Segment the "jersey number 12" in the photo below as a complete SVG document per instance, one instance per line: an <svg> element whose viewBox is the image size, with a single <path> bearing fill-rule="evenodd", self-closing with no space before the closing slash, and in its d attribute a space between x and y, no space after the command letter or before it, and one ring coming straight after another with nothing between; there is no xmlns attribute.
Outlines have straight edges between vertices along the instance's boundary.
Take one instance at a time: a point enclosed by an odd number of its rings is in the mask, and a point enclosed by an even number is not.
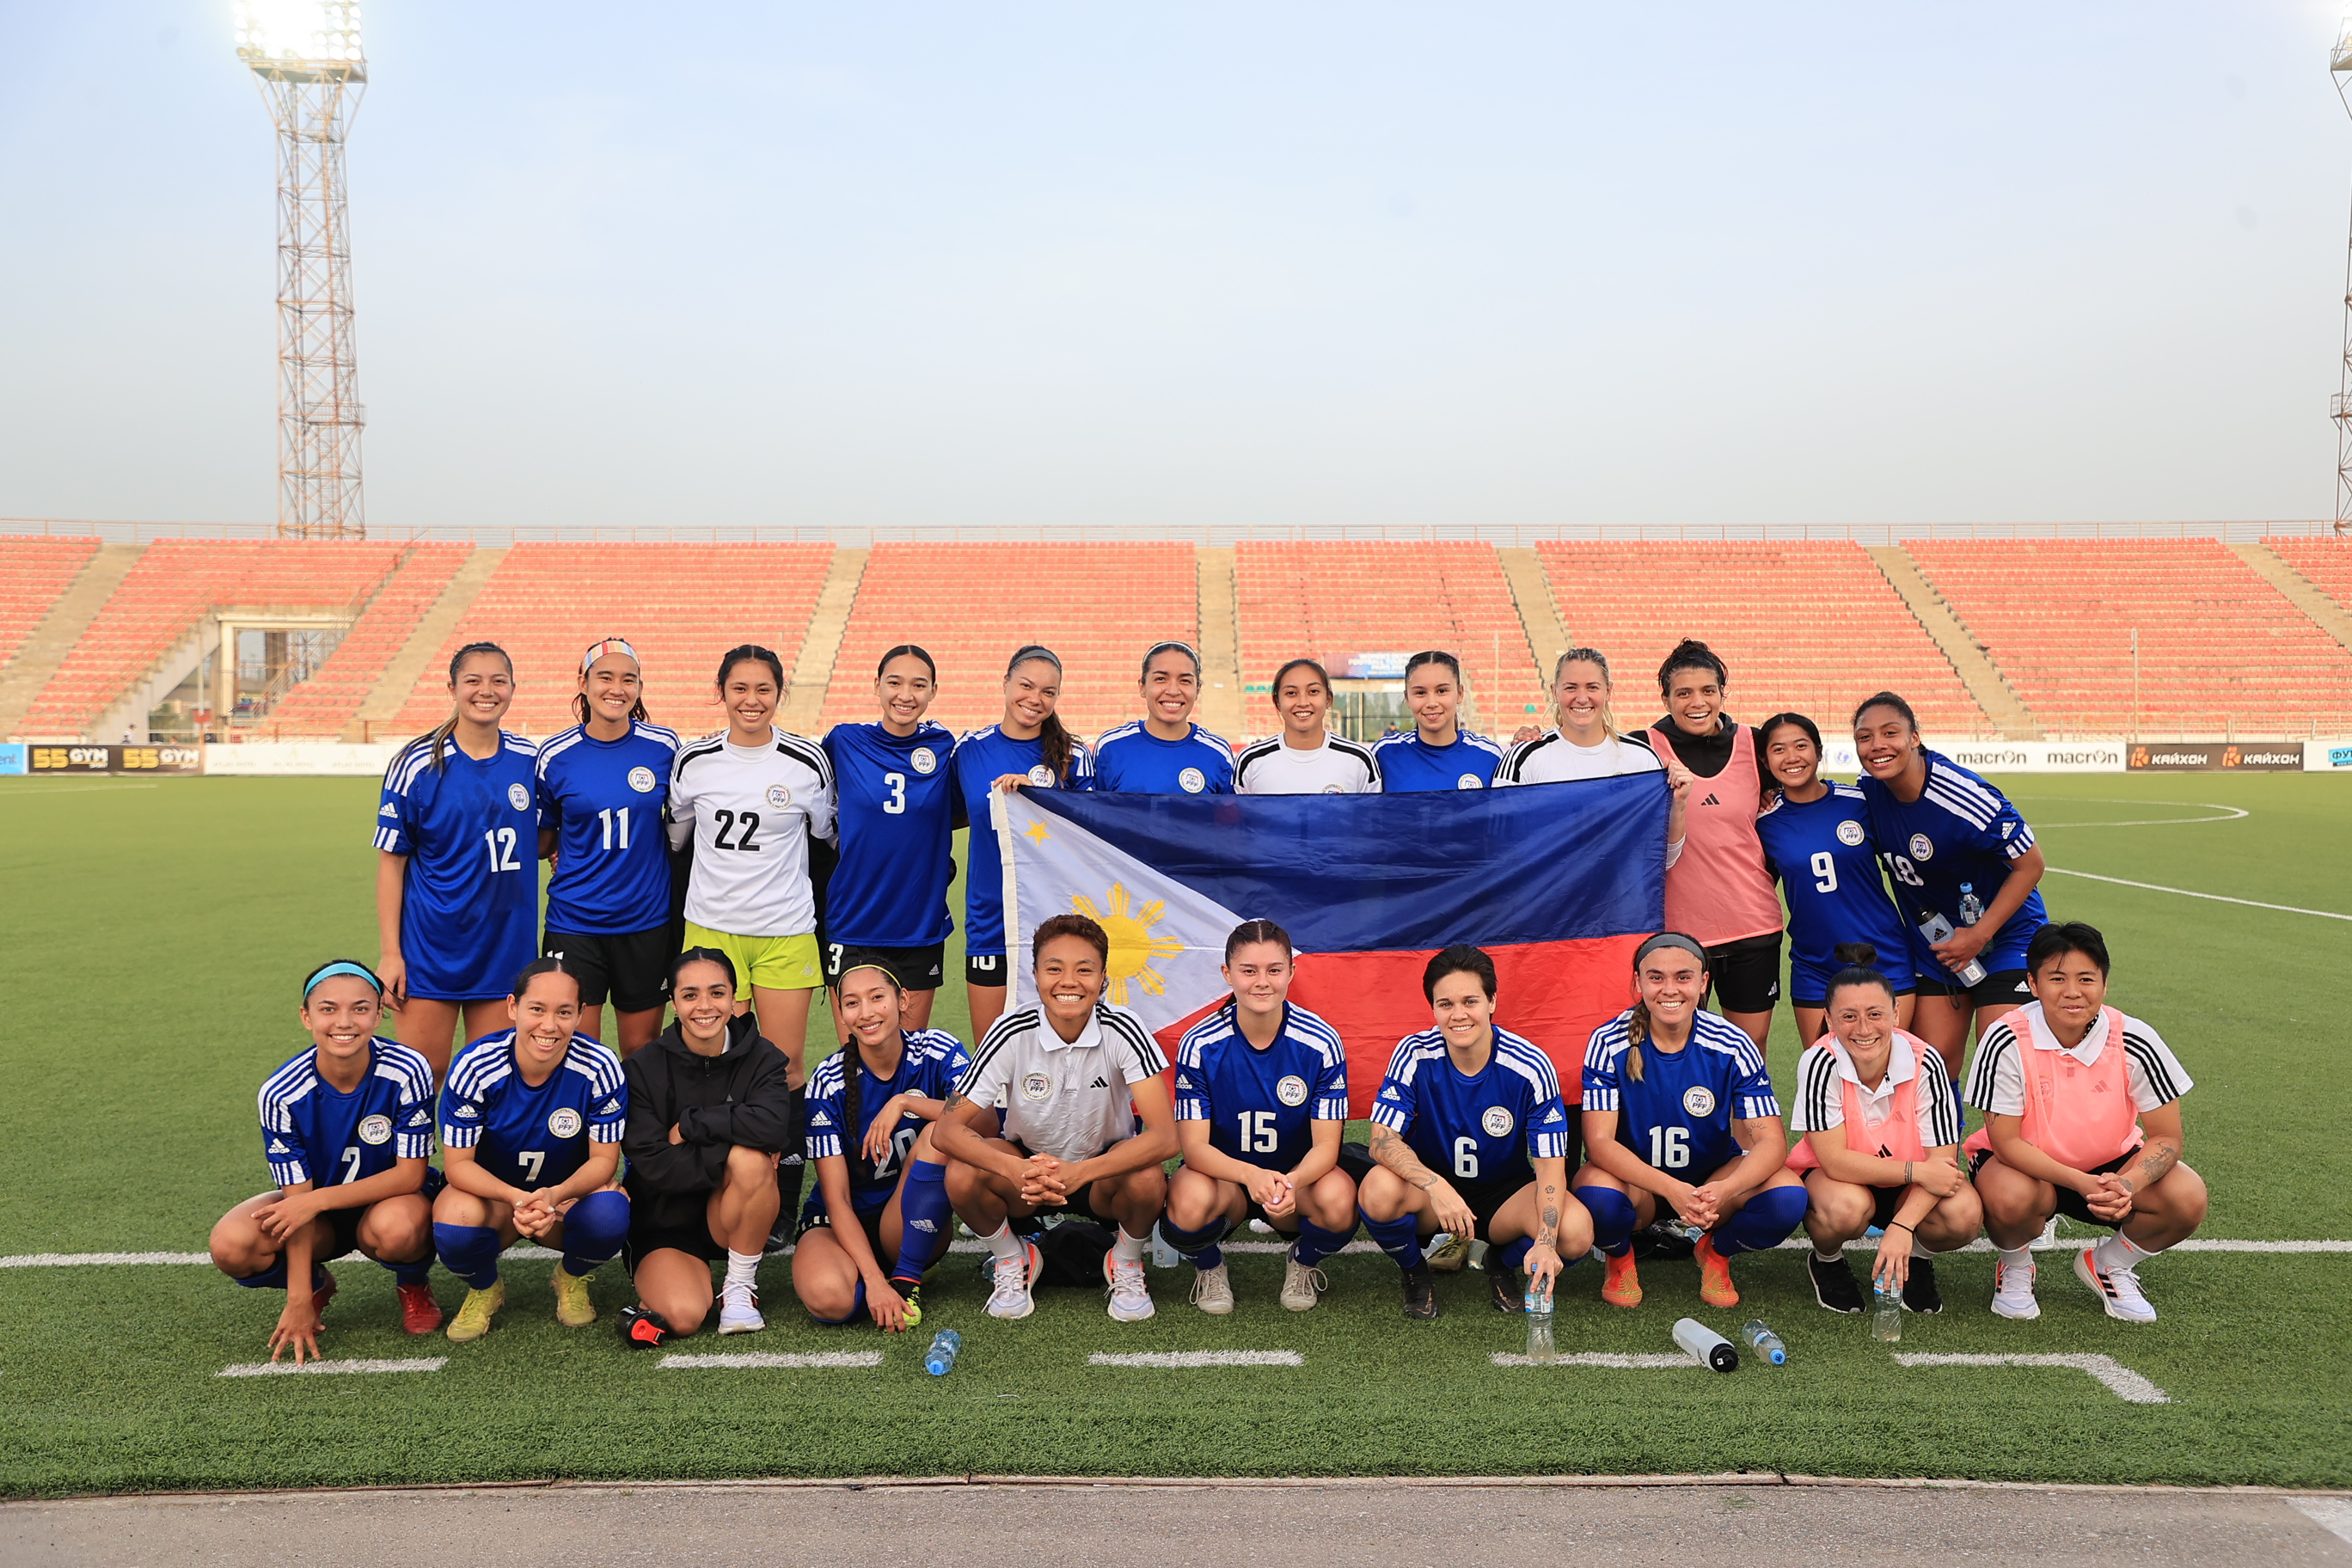
<svg viewBox="0 0 2352 1568"><path fill-rule="evenodd" d="M515 857L516 831L511 826L485 830L484 836L490 862L490 869L493 873L520 871L521 868Z"/></svg>

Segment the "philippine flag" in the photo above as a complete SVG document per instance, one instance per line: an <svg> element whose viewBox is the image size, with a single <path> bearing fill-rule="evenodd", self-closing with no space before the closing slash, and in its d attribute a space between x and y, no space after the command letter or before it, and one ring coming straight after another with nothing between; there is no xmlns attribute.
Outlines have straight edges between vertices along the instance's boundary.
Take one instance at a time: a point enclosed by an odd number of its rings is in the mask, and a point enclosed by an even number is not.
<svg viewBox="0 0 2352 1568"><path fill-rule="evenodd" d="M1229 994L1220 974L1225 936L1245 919L1268 918L1289 931L1299 955L1291 997L1337 1027L1348 1049L1352 1115L1367 1114L1397 1040L1431 1025L1420 978L1428 957L1455 942L1477 944L1494 958L1499 976L1496 1022L1544 1047L1572 1095L1589 1033L1631 1002L1631 952L1662 920L1668 795L1660 773L1479 792L1301 796L1151 795L1025 788L992 798L1003 858L1010 952L1025 956L1037 923L1054 914L1078 912L1100 921L1111 938L1108 999L1138 1014L1171 1052L1182 1031ZM1016 994L1023 1005L1035 1000L1031 964L1015 961Z"/></svg>

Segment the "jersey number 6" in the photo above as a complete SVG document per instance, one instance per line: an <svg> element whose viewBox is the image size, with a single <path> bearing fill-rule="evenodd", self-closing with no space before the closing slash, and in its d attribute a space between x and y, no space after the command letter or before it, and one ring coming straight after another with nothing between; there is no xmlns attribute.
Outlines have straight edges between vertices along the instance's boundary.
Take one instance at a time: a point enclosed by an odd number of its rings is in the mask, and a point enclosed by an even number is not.
<svg viewBox="0 0 2352 1568"><path fill-rule="evenodd" d="M1465 1135L1456 1138L1454 1150L1454 1174L1465 1179L1476 1179L1479 1173L1478 1139Z"/></svg>

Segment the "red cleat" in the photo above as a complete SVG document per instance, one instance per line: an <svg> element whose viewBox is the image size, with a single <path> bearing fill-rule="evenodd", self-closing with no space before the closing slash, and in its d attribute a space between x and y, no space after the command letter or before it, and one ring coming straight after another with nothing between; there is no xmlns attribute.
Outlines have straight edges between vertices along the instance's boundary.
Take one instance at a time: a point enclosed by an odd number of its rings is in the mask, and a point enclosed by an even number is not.
<svg viewBox="0 0 2352 1568"><path fill-rule="evenodd" d="M443 1325L444 1314L426 1283L399 1284L396 1289L402 1310L402 1327L410 1335L423 1335L434 1332Z"/></svg>
<svg viewBox="0 0 2352 1568"><path fill-rule="evenodd" d="M322 1266L314 1265L313 1272L312 1302L314 1314L320 1319L340 1288L331 1271Z"/></svg>

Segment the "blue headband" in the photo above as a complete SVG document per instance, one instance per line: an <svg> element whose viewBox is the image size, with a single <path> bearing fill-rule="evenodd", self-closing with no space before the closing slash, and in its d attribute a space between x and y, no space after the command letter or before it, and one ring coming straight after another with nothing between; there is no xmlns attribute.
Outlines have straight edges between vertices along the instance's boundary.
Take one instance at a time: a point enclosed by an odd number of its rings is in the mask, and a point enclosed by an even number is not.
<svg viewBox="0 0 2352 1568"><path fill-rule="evenodd" d="M349 961L337 961L323 967L312 975L304 985L303 997L305 1004L312 991L327 979L345 975L362 979L381 998L383 984L375 974L362 964Z"/></svg>

